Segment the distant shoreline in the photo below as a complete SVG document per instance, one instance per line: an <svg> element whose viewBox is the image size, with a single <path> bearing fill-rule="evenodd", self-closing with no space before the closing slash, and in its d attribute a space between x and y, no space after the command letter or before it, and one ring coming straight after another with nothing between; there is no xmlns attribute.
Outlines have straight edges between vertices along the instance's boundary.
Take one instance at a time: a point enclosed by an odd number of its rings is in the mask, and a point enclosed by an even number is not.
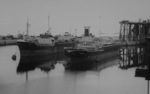
<svg viewBox="0 0 150 94"><path fill-rule="evenodd" d="M9 39L10 40L0 40L0 46L1 46L14 45L18 44L17 43L17 40L13 40Z"/></svg>

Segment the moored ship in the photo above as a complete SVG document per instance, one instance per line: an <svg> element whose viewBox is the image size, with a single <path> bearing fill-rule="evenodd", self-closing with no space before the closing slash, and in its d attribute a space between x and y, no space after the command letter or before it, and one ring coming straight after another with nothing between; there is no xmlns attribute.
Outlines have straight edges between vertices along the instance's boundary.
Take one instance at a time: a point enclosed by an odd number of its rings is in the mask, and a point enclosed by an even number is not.
<svg viewBox="0 0 150 94"><path fill-rule="evenodd" d="M42 55L46 55L50 54L54 52L54 49L55 41L53 37L47 33L43 34L42 34L38 37L32 37L26 36L26 38L22 41L18 41L17 43L20 50L21 57L22 56L27 56Z"/></svg>
<svg viewBox="0 0 150 94"><path fill-rule="evenodd" d="M48 28L48 31L46 33L42 34L41 34L38 36L29 36L29 25L30 27L28 20L27 22L27 34L25 35L23 35L23 40L19 41L17 41L17 45L18 45L20 51L20 55L23 56L35 56L39 55L37 56L42 56L50 54L54 52L55 51L54 48L55 42L54 38L49 32L51 28Z"/></svg>
<svg viewBox="0 0 150 94"><path fill-rule="evenodd" d="M43 55L41 56L45 55L48 55L53 54L59 52L64 52L64 48L67 47L72 47L74 46L74 42L68 42L60 43L56 42L56 39L47 33L43 34L40 35L40 36L32 38L29 38L29 37L24 40L26 41L18 41L18 43L17 43L20 50L21 57L22 56L28 56Z"/></svg>
<svg viewBox="0 0 150 94"><path fill-rule="evenodd" d="M90 27L88 26L85 27L85 33L83 37L82 35L82 37L76 44L74 48L69 49L65 49L65 54L67 58L68 59L66 59L68 63L65 65L74 65L72 66L76 65L83 66L81 65L85 66L83 65L88 64L91 62L95 62L99 61L103 59L107 59L108 57L112 57L118 54L118 51L120 47L118 44L114 43L106 43L98 41L96 41L94 36L91 36L93 35L89 33L89 31Z"/></svg>
<svg viewBox="0 0 150 94"><path fill-rule="evenodd" d="M57 52L63 52L64 48L65 47L69 47L74 46L74 43L72 42L58 43L55 38L55 37L52 36L50 32L51 27L50 29L48 26L48 31L46 33L42 34L41 34L38 36L32 36L32 37L28 35L29 29L28 31L29 25L28 21L27 23L27 33L24 37L22 41L17 41L18 46L20 51L21 56L34 56L36 55L41 56L53 54Z"/></svg>

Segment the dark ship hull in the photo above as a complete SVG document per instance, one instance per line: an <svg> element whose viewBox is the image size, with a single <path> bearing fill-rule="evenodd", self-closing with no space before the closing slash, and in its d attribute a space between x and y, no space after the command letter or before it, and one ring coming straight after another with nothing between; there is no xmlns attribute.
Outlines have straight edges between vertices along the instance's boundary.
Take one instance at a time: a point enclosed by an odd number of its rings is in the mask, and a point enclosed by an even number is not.
<svg viewBox="0 0 150 94"><path fill-rule="evenodd" d="M41 55L39 56L49 55L53 54L57 52L63 52L64 51L64 47L73 47L74 45L74 43L70 43L58 44L56 42L54 46L48 45L38 45L34 43L30 42L17 42L17 44L19 48L21 56L35 56L39 55L37 56Z"/></svg>
<svg viewBox="0 0 150 94"><path fill-rule="evenodd" d="M71 67L84 67L88 65L90 66L90 64L98 62L105 60L109 58L113 58L115 56L116 58L117 54L119 56L118 54L120 47L119 45L115 45L111 46L106 46L101 49L102 50L94 51L88 51L81 49L67 49L65 50L65 54L67 58L67 60L66 58L67 64L65 66L66 68Z"/></svg>
<svg viewBox="0 0 150 94"><path fill-rule="evenodd" d="M17 67L17 73L21 73L33 70L39 66L45 64L47 64L53 66L55 63L56 65L56 63L55 59L52 59L54 58L56 57L51 58L53 57L50 56L49 55L45 56L21 56L20 59L19 63ZM50 66L49 68L51 68Z"/></svg>

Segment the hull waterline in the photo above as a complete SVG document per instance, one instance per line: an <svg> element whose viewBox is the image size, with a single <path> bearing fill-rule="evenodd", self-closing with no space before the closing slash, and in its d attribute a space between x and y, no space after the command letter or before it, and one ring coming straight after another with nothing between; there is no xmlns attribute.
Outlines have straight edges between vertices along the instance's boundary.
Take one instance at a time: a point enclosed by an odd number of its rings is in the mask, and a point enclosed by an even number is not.
<svg viewBox="0 0 150 94"><path fill-rule="evenodd" d="M118 56L119 58L119 47L117 48L116 46L115 48L111 48L110 50L110 48L106 48L103 50L90 52L88 51L68 51L70 52L65 51L65 54L67 58L66 60L67 62L65 66L66 68L69 67L79 67L83 68L88 66L92 66L90 65L98 62L99 62L99 63L104 60L106 60L110 58L112 58Z"/></svg>

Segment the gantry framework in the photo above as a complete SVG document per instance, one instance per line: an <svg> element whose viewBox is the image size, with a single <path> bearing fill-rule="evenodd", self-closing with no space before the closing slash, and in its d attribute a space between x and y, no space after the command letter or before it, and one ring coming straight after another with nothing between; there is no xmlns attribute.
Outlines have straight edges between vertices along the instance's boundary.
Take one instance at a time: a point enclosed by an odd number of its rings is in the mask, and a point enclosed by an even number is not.
<svg viewBox="0 0 150 94"><path fill-rule="evenodd" d="M143 22L133 22L126 20L122 21L120 23L120 38L119 36L120 41L124 42L127 41L125 42L136 41L145 41L145 39L150 32L149 33L150 29L150 20L146 20L148 21L144 20Z"/></svg>

